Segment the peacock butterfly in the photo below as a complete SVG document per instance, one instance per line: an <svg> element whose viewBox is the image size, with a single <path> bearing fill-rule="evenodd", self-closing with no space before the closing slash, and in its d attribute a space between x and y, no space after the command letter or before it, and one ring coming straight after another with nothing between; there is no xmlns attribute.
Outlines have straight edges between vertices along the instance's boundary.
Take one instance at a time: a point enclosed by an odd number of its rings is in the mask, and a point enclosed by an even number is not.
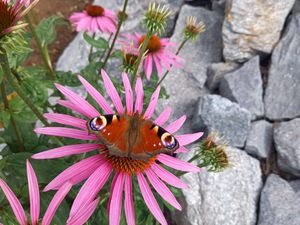
<svg viewBox="0 0 300 225"><path fill-rule="evenodd" d="M160 153L172 153L179 148L179 144L175 137L164 129L151 121L145 119L138 114L129 115L127 114L121 116L112 114L104 115L90 119L87 123L87 127L90 133L93 133L97 135L101 143L107 146L110 155L113 155L121 157L127 157L139 160L146 160Z"/></svg>

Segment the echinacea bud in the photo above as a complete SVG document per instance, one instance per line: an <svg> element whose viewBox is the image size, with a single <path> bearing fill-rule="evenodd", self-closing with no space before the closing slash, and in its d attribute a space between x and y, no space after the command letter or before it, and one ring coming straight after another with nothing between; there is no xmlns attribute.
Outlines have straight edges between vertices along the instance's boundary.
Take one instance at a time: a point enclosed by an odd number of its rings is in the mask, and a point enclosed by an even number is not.
<svg viewBox="0 0 300 225"><path fill-rule="evenodd" d="M166 6L156 5L156 3L151 2L153 3L150 3L147 11L144 18L144 23L145 25L151 33L157 32L158 33L162 33L165 29L167 21L168 16L172 13L170 11Z"/></svg>
<svg viewBox="0 0 300 225"><path fill-rule="evenodd" d="M134 70L135 64L138 57L136 54L128 53L124 53L123 56L123 64L125 72L130 73L128 72L133 72Z"/></svg>
<svg viewBox="0 0 300 225"><path fill-rule="evenodd" d="M197 21L196 17L192 16L188 16L186 20L186 26L184 31L184 35L186 39L190 39L194 40L196 39L198 35L203 34L201 33L205 32L205 25L202 21L198 22Z"/></svg>

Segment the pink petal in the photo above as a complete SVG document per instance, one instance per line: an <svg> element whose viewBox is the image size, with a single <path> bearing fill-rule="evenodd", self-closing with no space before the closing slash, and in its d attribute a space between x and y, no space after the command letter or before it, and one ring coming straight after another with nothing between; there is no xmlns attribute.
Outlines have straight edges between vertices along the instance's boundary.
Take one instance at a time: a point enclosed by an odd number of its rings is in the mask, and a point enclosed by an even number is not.
<svg viewBox="0 0 300 225"><path fill-rule="evenodd" d="M181 146L174 152L177 153L186 153L190 151L183 146Z"/></svg>
<svg viewBox="0 0 300 225"><path fill-rule="evenodd" d="M84 153L88 152L101 148L102 145L93 143L87 143L83 144L77 144L64 146L56 148L39 153L32 155L31 158L36 159L49 159L58 158L71 155Z"/></svg>
<svg viewBox="0 0 300 225"><path fill-rule="evenodd" d="M132 195L132 183L131 176L128 174L126 174L125 177L125 183L124 187L125 195L124 205L126 220L128 225L135 225L135 221L134 206Z"/></svg>
<svg viewBox="0 0 300 225"><path fill-rule="evenodd" d="M152 61L152 56L151 54L147 56L144 62L144 71L146 75L146 77L149 81L152 73L152 66L153 68Z"/></svg>
<svg viewBox="0 0 300 225"><path fill-rule="evenodd" d="M86 17L77 22L76 31L79 32L83 30L85 31L89 30L89 28L91 21L91 17L87 16L89 17Z"/></svg>
<svg viewBox="0 0 300 225"><path fill-rule="evenodd" d="M96 18L92 18L91 20L90 27L90 32L94 33L98 31L97 19Z"/></svg>
<svg viewBox="0 0 300 225"><path fill-rule="evenodd" d="M162 74L163 73L159 58L154 54L153 53L153 57L157 71L157 72L159 76L159 78Z"/></svg>
<svg viewBox="0 0 300 225"><path fill-rule="evenodd" d="M89 114L87 114L85 110L81 110L83 109L81 108L69 101L65 100L58 100L57 102L58 104L74 111L75 112L80 113L80 114L85 116L89 118Z"/></svg>
<svg viewBox="0 0 300 225"><path fill-rule="evenodd" d="M136 84L135 89L136 94L135 111L136 112L140 114L142 113L143 107L143 102L144 94L142 81L140 77L139 76L136 80Z"/></svg>
<svg viewBox="0 0 300 225"><path fill-rule="evenodd" d="M0 180L0 186L2 189L6 197L9 202L12 209L15 215L18 222L22 225L27 225L27 221L24 209L15 195L6 183L1 179Z"/></svg>
<svg viewBox="0 0 300 225"><path fill-rule="evenodd" d="M160 162L174 169L183 171L192 172L200 172L200 168L194 165L178 159L168 155L164 154L159 154L157 158Z"/></svg>
<svg viewBox="0 0 300 225"><path fill-rule="evenodd" d="M80 225L85 224L94 212L96 209L100 199L98 196L98 198L84 208L85 209L79 210L78 214L76 214L68 223L67 221L67 225Z"/></svg>
<svg viewBox="0 0 300 225"><path fill-rule="evenodd" d="M28 187L29 191L30 203L30 209L31 223L32 225L36 225L38 224L40 209L40 199L39 188L37 178L35 173L29 161L29 160L26 161L27 171Z"/></svg>
<svg viewBox="0 0 300 225"><path fill-rule="evenodd" d="M107 32L112 33L114 33L116 31L116 27L115 22L114 24L110 18L102 17L103 21L103 24L101 24L105 27L106 27Z"/></svg>
<svg viewBox="0 0 300 225"><path fill-rule="evenodd" d="M122 173L118 173L117 176L115 183L114 188L111 194L112 196L111 200L113 203L114 204L110 204L109 223L111 225L119 225L121 217L122 198L123 185L124 181L124 174Z"/></svg>
<svg viewBox="0 0 300 225"><path fill-rule="evenodd" d="M158 177L170 185L171 185L178 188L183 189L187 189L188 187L188 185L182 181L177 177L162 167L155 163L153 165L152 163L151 169Z"/></svg>
<svg viewBox="0 0 300 225"><path fill-rule="evenodd" d="M98 140L97 136L93 134L88 134L88 132L86 131L79 130L70 128L58 127L45 127L43 128L38 128L34 129L34 130L36 133L41 134L53 136L57 136L71 138L85 140Z"/></svg>
<svg viewBox="0 0 300 225"><path fill-rule="evenodd" d="M112 168L110 164L106 162L103 162L100 167L93 172L93 173L87 180L81 188L76 197L73 203L70 213L70 218L71 218L77 213L79 209L83 208L92 201L100 190L104 185L109 177L112 171Z"/></svg>
<svg viewBox="0 0 300 225"><path fill-rule="evenodd" d="M86 90L99 105L103 110L105 114L114 114L114 112L111 108L109 104L101 94L87 81L82 77L83 76L78 75L78 78L85 88Z"/></svg>
<svg viewBox="0 0 300 225"><path fill-rule="evenodd" d="M85 111L89 118L92 118L100 115L98 111L83 98L67 88L59 84L55 84L56 88L63 94L74 104L81 107L81 109Z"/></svg>
<svg viewBox="0 0 300 225"><path fill-rule="evenodd" d="M162 126L169 118L171 114L172 110L169 106L168 108L167 108L155 119L154 123L160 126Z"/></svg>
<svg viewBox="0 0 300 225"><path fill-rule="evenodd" d="M203 132L197 132L199 133L187 134L181 135L177 135L175 136L181 146L184 146L189 144L199 139L203 134Z"/></svg>
<svg viewBox="0 0 300 225"><path fill-rule="evenodd" d="M42 225L48 225L50 224L55 213L61 203L69 192L72 187L72 184L69 182L67 182L57 191L50 203L45 213L44 217L42 221Z"/></svg>
<svg viewBox="0 0 300 225"><path fill-rule="evenodd" d="M113 103L119 114L123 114L124 113L124 109L122 103L122 102L118 93L116 89L106 72L102 69L101 68L101 73L105 88Z"/></svg>
<svg viewBox="0 0 300 225"><path fill-rule="evenodd" d="M120 172L116 171L111 183L110 190L109 192L112 193L118 176L118 173ZM110 195L109 198L107 206L107 214L109 215L110 210L110 206L112 197L112 195Z"/></svg>
<svg viewBox="0 0 300 225"><path fill-rule="evenodd" d="M105 160L102 156L98 154L82 160L74 164L73 165L66 169L52 180L44 189L44 191L55 190L60 188L64 183L68 181L75 185L79 183L87 178L91 176L91 175Z"/></svg>
<svg viewBox="0 0 300 225"><path fill-rule="evenodd" d="M75 127L82 129L86 129L87 128L86 123L88 122L84 120L79 118L74 117L69 115L54 113L45 113L44 116L47 119L53 122L54 122L58 123Z"/></svg>
<svg viewBox="0 0 300 225"><path fill-rule="evenodd" d="M148 107L145 112L144 114L144 118L147 119L149 119L153 114L154 113L158 98L159 98L160 88L161 87L157 87L157 88L153 94L152 94Z"/></svg>
<svg viewBox="0 0 300 225"><path fill-rule="evenodd" d="M167 225L167 222L156 200L146 180L142 174L138 172L137 177L138 183L144 200L148 208L155 218L163 225Z"/></svg>
<svg viewBox="0 0 300 225"><path fill-rule="evenodd" d="M145 172L149 180L153 187L162 198L175 208L179 210L183 210L182 209L180 205L172 193L167 187L155 174L152 170L146 170Z"/></svg>
<svg viewBox="0 0 300 225"><path fill-rule="evenodd" d="M133 111L133 94L130 82L126 73L124 71L122 74L123 82L125 90L126 104L127 111L128 113L132 113Z"/></svg>
<svg viewBox="0 0 300 225"><path fill-rule="evenodd" d="M173 133L177 132L182 126L184 123L186 119L186 116L185 115L181 117L170 124L165 128L168 132Z"/></svg>

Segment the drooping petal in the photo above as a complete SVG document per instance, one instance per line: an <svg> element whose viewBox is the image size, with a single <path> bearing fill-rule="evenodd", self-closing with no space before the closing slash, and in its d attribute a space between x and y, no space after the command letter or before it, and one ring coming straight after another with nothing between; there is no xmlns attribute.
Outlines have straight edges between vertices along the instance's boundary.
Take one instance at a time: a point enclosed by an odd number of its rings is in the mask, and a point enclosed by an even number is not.
<svg viewBox="0 0 300 225"><path fill-rule="evenodd" d="M187 189L188 187L189 186L173 174L167 170L155 163L153 163L151 167L151 169L160 179L173 186L182 189Z"/></svg>
<svg viewBox="0 0 300 225"><path fill-rule="evenodd" d="M110 190L109 192L112 193L114 189L115 184L119 173L120 172L116 171L111 183ZM109 216L110 212L109 214L110 210L110 206L112 197L112 195L110 195L109 198L107 206L107 213Z"/></svg>
<svg viewBox="0 0 300 225"><path fill-rule="evenodd" d="M160 162L174 169L189 172L199 172L201 171L200 168L192 164L181 160L171 156L164 154L159 154L157 158Z"/></svg>
<svg viewBox="0 0 300 225"><path fill-rule="evenodd" d="M156 200L146 180L142 174L138 172L137 177L138 183L144 200L148 208L155 218L163 225L167 225L167 222Z"/></svg>
<svg viewBox="0 0 300 225"><path fill-rule="evenodd" d="M140 114L142 113L143 107L143 103L144 93L142 81L140 77L139 76L136 80L135 90L136 96L135 108L135 112L139 113Z"/></svg>
<svg viewBox="0 0 300 225"><path fill-rule="evenodd" d="M158 98L159 98L160 88L159 86L152 95L147 109L146 110L144 114L144 118L147 119L149 119L153 114L155 110Z"/></svg>
<svg viewBox="0 0 300 225"><path fill-rule="evenodd" d="M87 127L86 125L87 121L79 118L74 117L69 115L54 113L45 113L44 116L47 119L53 122L54 122L58 123L75 127L82 129L86 129Z"/></svg>
<svg viewBox="0 0 300 225"><path fill-rule="evenodd" d="M85 116L89 118L89 114L87 114L85 110L84 110L78 106L69 101L65 100L58 100L57 103L62 106L72 110L73 111Z"/></svg>
<svg viewBox="0 0 300 225"><path fill-rule="evenodd" d="M27 225L27 221L24 209L15 195L6 183L1 179L0 180L0 186L2 189L15 215L18 222L22 225Z"/></svg>
<svg viewBox="0 0 300 225"><path fill-rule="evenodd" d="M102 145L93 143L87 143L83 144L77 144L64 146L56 148L38 153L31 156L31 158L36 159L48 159L59 158L72 155L84 153L88 152L101 148Z"/></svg>
<svg viewBox="0 0 300 225"><path fill-rule="evenodd" d="M29 191L30 203L30 209L31 223L32 225L36 225L38 224L40 209L40 199L39 188L37 178L35 173L29 161L29 160L26 161L27 171L28 187Z"/></svg>
<svg viewBox="0 0 300 225"><path fill-rule="evenodd" d="M132 180L130 175L128 174L126 174L125 177L125 182L124 186L125 196L124 205L126 220L128 225L135 225L135 220L134 205L132 195Z"/></svg>
<svg viewBox="0 0 300 225"><path fill-rule="evenodd" d="M160 126L162 126L169 118L171 114L172 110L170 107L166 107L168 108L165 108L163 112L155 119L154 123Z"/></svg>
<svg viewBox="0 0 300 225"><path fill-rule="evenodd" d="M157 55L153 54L153 57L154 61L157 71L159 77L161 77L162 73L163 73L159 58L158 59Z"/></svg>
<svg viewBox="0 0 300 225"><path fill-rule="evenodd" d="M67 221L67 225L80 225L85 224L94 212L96 209L100 199L100 197L98 197L98 198L88 205L78 212L68 223Z"/></svg>
<svg viewBox="0 0 300 225"><path fill-rule="evenodd" d="M112 199L110 200L114 203L110 205L109 220L109 224L112 225L119 225L121 217L122 198L123 185L124 181L124 174L122 173L118 173L114 187L114 188L111 195L112 195Z"/></svg>
<svg viewBox="0 0 300 225"><path fill-rule="evenodd" d="M152 170L146 170L145 172L149 180L153 187L162 198L175 208L179 210L181 210L182 209L175 197L165 184L158 178Z"/></svg>
<svg viewBox="0 0 300 225"><path fill-rule="evenodd" d="M124 112L124 110L121 99L114 85L109 77L106 72L102 69L101 72L102 77L104 85L108 95L109 95L116 109L119 114L123 114Z"/></svg>
<svg viewBox="0 0 300 225"><path fill-rule="evenodd" d="M69 182L67 182L57 191L50 203L46 211L42 221L42 225L48 225L50 224L57 209L66 196L69 192L72 187L72 184Z"/></svg>
<svg viewBox="0 0 300 225"><path fill-rule="evenodd" d="M123 71L122 76L123 82L125 90L126 105L127 111L128 113L132 113L133 111L133 94L130 82L126 73L124 72Z"/></svg>
<svg viewBox="0 0 300 225"><path fill-rule="evenodd" d="M98 140L97 136L93 134L88 134L88 132L86 131L79 130L70 128L60 127L45 127L43 128L38 128L34 129L35 132L39 134L41 134L53 136L57 136L71 138L85 140Z"/></svg>
<svg viewBox="0 0 300 225"><path fill-rule="evenodd" d="M173 133L177 132L182 126L184 123L186 119L186 116L185 115L183 116L178 119L174 121L165 128L168 132Z"/></svg>
<svg viewBox="0 0 300 225"><path fill-rule="evenodd" d="M85 80L82 76L78 75L78 77L80 81L85 88L86 90L99 105L103 110L105 114L114 114L114 112L107 101L105 99L89 82Z"/></svg>
<svg viewBox="0 0 300 225"><path fill-rule="evenodd" d="M146 75L146 77L149 81L152 73L153 62L152 64L152 56L151 54L147 56L144 62L144 71Z"/></svg>
<svg viewBox="0 0 300 225"><path fill-rule="evenodd" d="M199 132L197 133L189 134L177 135L175 136L181 146L184 146L189 144L199 139L203 134L203 132Z"/></svg>
<svg viewBox="0 0 300 225"><path fill-rule="evenodd" d="M75 185L79 183L89 177L105 160L102 156L98 154L82 160L74 164L65 170L53 179L44 189L44 191L54 190L58 189L67 181L71 182L74 186Z"/></svg>
<svg viewBox="0 0 300 225"><path fill-rule="evenodd" d="M59 84L55 84L56 88L69 99L72 103L81 107L86 113L89 117L90 118L92 118L100 115L98 111L90 104L83 98L77 94L65 87Z"/></svg>

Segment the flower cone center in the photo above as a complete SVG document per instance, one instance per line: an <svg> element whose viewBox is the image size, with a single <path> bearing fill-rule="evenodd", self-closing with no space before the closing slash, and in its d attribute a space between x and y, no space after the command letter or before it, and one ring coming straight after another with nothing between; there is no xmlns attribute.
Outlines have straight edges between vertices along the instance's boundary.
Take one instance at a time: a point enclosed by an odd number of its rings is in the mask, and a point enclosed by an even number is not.
<svg viewBox="0 0 300 225"><path fill-rule="evenodd" d="M12 11L12 8L6 3L5 3L1 0L0 3L0 35L6 29L13 25L14 19L15 17Z"/></svg>
<svg viewBox="0 0 300 225"><path fill-rule="evenodd" d="M150 39L146 48L149 52L156 52L160 50L161 48L161 43L159 37L156 35L152 35ZM139 40L139 45L141 45L144 41L146 37L146 35L143 35Z"/></svg>
<svg viewBox="0 0 300 225"><path fill-rule="evenodd" d="M127 157L122 157L111 155L109 155L109 151L106 149L104 150L100 150L100 154L104 154L103 155L112 166L115 169L121 172L123 172L129 174L134 174L145 171L146 170L155 162L156 158L157 157L153 157L149 159L146 161L142 160L138 160Z"/></svg>
<svg viewBox="0 0 300 225"><path fill-rule="evenodd" d="M135 63L137 59L137 55L129 53L126 53L124 57L124 63L125 65L134 66Z"/></svg>
<svg viewBox="0 0 300 225"><path fill-rule="evenodd" d="M96 17L103 16L104 14L104 8L100 6L88 4L85 8L86 11L88 15L92 17Z"/></svg>

